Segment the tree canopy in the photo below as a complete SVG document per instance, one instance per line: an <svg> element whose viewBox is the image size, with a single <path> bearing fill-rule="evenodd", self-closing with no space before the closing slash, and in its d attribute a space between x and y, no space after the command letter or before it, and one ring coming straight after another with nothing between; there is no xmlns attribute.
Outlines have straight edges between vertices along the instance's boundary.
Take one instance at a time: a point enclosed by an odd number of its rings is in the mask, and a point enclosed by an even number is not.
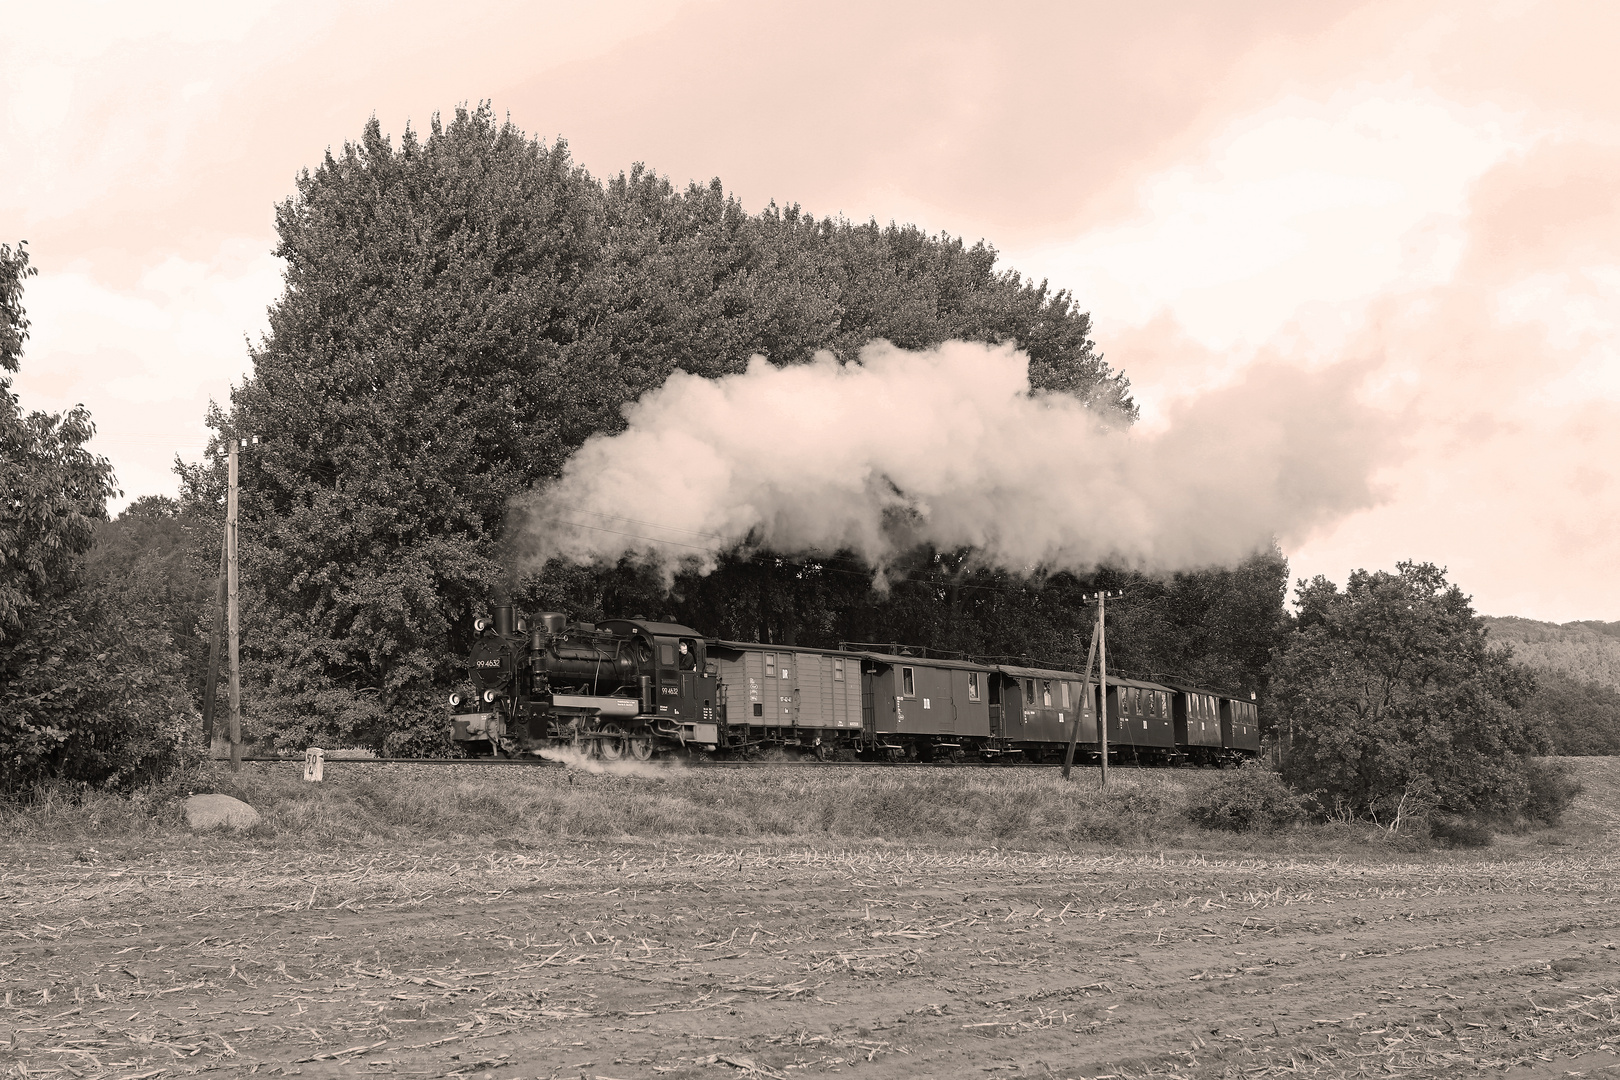
<svg viewBox="0 0 1620 1080"><path fill-rule="evenodd" d="M1466 596L1433 564L1405 562L1394 572L1355 570L1343 592L1323 576L1299 584L1297 624L1271 670L1271 708L1286 744L1284 770L1290 782L1348 813L1390 819L1398 813L1435 809L1458 814L1509 814L1521 811L1532 794L1527 757L1545 752L1549 744L1543 727L1520 708L1534 688L1533 678L1504 650L1489 648L1486 631Z"/></svg>
<svg viewBox="0 0 1620 1080"><path fill-rule="evenodd" d="M500 590L533 591L533 583L507 581L499 549L508 499L550 477L588 436L622 428L621 408L680 369L706 377L741 371L756 352L779 364L806 362L822 348L847 358L875 337L916 349L954 338L1015 342L1029 353L1036 388L1072 394L1118 424L1135 419L1128 383L1094 351L1089 318L1067 294L998 268L995 249L910 227L814 218L794 205L748 214L718 181L679 189L641 165L601 183L572 162L566 143L533 140L481 107L391 142L376 123L298 180L297 193L277 208L278 254L287 261L284 293L271 310L270 333L253 352L254 373L211 420L222 435L255 433L264 441L241 462L245 649L254 692L251 719L294 746L312 737L378 744L391 733L442 728L441 689L458 677L471 613ZM816 606L830 569L767 571L740 562L688 591L765 597L757 625L786 618L785 634L838 632ZM542 588L554 593L579 585L575 614L588 614L587 594L666 607L676 598L612 590L639 578L630 568L554 575ZM221 487L218 464L183 468L183 495L198 512L218 518Z"/></svg>

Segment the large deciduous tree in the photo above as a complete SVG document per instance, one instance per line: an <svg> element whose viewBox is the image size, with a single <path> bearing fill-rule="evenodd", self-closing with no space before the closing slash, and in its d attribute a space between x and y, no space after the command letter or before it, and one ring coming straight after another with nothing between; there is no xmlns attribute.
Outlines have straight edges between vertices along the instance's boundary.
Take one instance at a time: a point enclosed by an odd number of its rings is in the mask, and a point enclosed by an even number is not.
<svg viewBox="0 0 1620 1080"><path fill-rule="evenodd" d="M1286 741L1284 772L1293 784L1350 813L1388 820L1404 809L1436 809L1457 814L1514 814L1530 801L1533 777L1529 757L1547 751L1547 736L1541 725L1520 708L1533 688L1532 676L1511 661L1511 652L1488 647L1486 631L1466 596L1432 563L1400 563L1395 573L1355 571L1343 592L1323 577L1299 584L1297 626L1272 666L1270 691L1280 737Z"/></svg>
<svg viewBox="0 0 1620 1080"><path fill-rule="evenodd" d="M621 428L621 407L680 369L708 377L741 371L756 352L779 364L806 362L821 348L848 358L873 337L917 348L956 338L1015 341L1029 352L1036 387L1077 395L1102 415L1128 424L1135 414L1127 382L1094 352L1088 317L1069 296L997 269L994 249L902 227L813 218L792 206L748 214L717 182L678 189L641 166L601 184L573 163L565 143L540 144L480 107L392 143L372 120L359 139L300 177L295 195L277 209L278 253L286 262L285 292L271 310L270 333L253 353L254 373L212 419L222 435L256 433L263 441L241 464L245 628L252 723L290 746L316 739L426 748L443 726L441 692L458 677L472 609L505 585L498 549L507 499L550 477L589 435ZM822 577L735 563L720 570L758 598L763 616L791 636L805 620L826 622ZM646 591L651 579L626 569L559 576L538 589L585 615L601 602L653 608L675 601ZM207 515L219 516L220 476L216 465L183 469L185 496Z"/></svg>
<svg viewBox="0 0 1620 1080"><path fill-rule="evenodd" d="M135 782L160 776L178 761L190 708L171 635L111 592L85 580L82 567L115 488L110 464L85 448L95 429L82 405L58 416L24 412L11 388L11 375L18 371L29 325L22 304L23 284L32 271L25 248L0 245L0 558L0 792L14 794L57 779L96 784Z"/></svg>

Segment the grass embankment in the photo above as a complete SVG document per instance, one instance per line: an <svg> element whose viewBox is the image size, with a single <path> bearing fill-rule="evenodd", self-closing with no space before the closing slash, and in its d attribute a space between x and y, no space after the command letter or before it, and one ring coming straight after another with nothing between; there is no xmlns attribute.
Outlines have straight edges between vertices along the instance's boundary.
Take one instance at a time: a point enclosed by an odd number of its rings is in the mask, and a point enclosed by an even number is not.
<svg viewBox="0 0 1620 1080"><path fill-rule="evenodd" d="M190 792L215 791L241 798L264 816L256 835L301 842L338 843L416 839L550 842L556 839L709 838L752 842L811 837L908 842L968 841L987 844L1066 848L1088 843L1121 844L1170 830L1197 831L1181 815L1191 778L1166 772L1117 777L1101 791L1093 774L1067 784L1048 770L901 771L765 768L743 771L679 768L646 769L644 775L605 775L553 768L483 766L468 768L398 765L351 765L329 762L323 783L306 783L293 765L245 764L236 775L218 764L131 798L90 793L79 802L55 795L0 813L11 836L41 840L156 835L184 829L180 801Z"/></svg>
<svg viewBox="0 0 1620 1080"><path fill-rule="evenodd" d="M1065 783L1053 769L867 770L761 768L744 771L645 766L638 775L599 775L569 769L510 766L444 767L330 762L324 783L306 783L295 764L247 764L235 775L219 763L134 796L47 794L27 805L0 806L0 828L15 840L48 843L157 840L185 832L180 800L192 792L218 791L253 805L265 819L250 839L289 847L433 841L541 847L561 839L701 840L742 843L807 842L884 843L1054 851L1133 847L1268 851L1416 850L1429 845L1426 835L1393 835L1371 826L1255 823L1246 833L1201 827L1210 807L1251 781L1242 773L1182 770L1116 770L1105 790L1090 770ZM1586 791L1571 812L1572 827L1540 835L1541 843L1579 843L1620 823L1620 759L1582 764Z"/></svg>

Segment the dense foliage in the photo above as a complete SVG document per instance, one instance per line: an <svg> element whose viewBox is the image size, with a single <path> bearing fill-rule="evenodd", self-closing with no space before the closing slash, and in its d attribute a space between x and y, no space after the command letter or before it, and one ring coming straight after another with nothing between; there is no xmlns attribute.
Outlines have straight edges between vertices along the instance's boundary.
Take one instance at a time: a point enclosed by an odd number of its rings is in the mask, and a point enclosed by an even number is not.
<svg viewBox="0 0 1620 1080"><path fill-rule="evenodd" d="M1286 745L1285 774L1293 784L1339 812L1385 820L1432 811L1466 815L1518 815L1533 811L1530 756L1548 750L1545 729L1520 708L1534 689L1534 679L1503 650L1488 647L1487 636L1467 597L1432 564L1400 563L1395 573L1355 571L1343 592L1324 577L1299 585L1297 625L1272 667L1271 707Z"/></svg>
<svg viewBox="0 0 1620 1080"><path fill-rule="evenodd" d="M1115 424L1135 419L1127 382L1094 352L1088 316L1068 296L999 269L994 249L904 227L814 218L793 207L747 214L717 181L680 190L640 167L602 184L572 163L565 143L544 146L480 109L392 143L372 121L359 139L303 177L276 217L287 280L249 379L214 426L265 440L242 460L244 640L250 685L250 728L292 747L315 740L429 750L443 728L442 692L459 676L471 615L499 591L575 615L674 615L712 633L777 641L904 640L955 650L1064 659L1081 651L1075 635L1088 621L1073 600L1090 583L1069 577L1022 579L973 567L963 552L923 552L893 572L890 592L873 594L871 571L836 557L804 564L768 556L734 557L708 578L680 578L673 592L638 568L555 568L540 581L506 581L499 548L509 498L552 476L587 436L622 426L621 407L679 369L710 377L740 371L755 352L781 364L805 362L819 349L849 357L874 337L916 349L952 338L1015 342L1029 353L1036 387L1075 395ZM1244 589L1242 626L1214 625L1179 638L1166 621L1138 618L1136 662L1252 685L1278 627L1284 569L1273 555L1226 575L1190 575L1147 587L1164 611L1203 611ZM216 465L184 469L184 499L201 515L218 518L222 485Z"/></svg>
<svg viewBox="0 0 1620 1080"><path fill-rule="evenodd" d="M1620 755L1620 694L1607 685L1584 681L1557 671L1535 670L1537 688L1529 697L1524 708L1528 715L1545 727L1549 735L1553 753L1563 755Z"/></svg>
<svg viewBox="0 0 1620 1080"><path fill-rule="evenodd" d="M159 777L176 763L183 747L190 704L171 633L111 578L89 579L84 572L85 559L106 516L106 499L116 492L109 464L85 448L95 429L82 406L58 416L24 412L11 388L11 374L18 371L28 328L22 304L22 285L31 272L25 248L0 245L0 490L6 493L0 501L0 792L15 793L54 779L108 785Z"/></svg>

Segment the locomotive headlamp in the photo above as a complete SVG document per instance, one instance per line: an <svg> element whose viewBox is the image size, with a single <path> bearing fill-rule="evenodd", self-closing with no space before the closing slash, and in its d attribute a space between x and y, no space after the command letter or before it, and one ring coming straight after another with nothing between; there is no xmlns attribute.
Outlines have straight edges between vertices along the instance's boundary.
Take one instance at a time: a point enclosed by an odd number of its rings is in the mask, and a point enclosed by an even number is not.
<svg viewBox="0 0 1620 1080"><path fill-rule="evenodd" d="M474 621L473 625L476 632L482 633L489 629L492 624L490 619L486 617L477 617Z"/></svg>
<svg viewBox="0 0 1620 1080"><path fill-rule="evenodd" d="M463 700L462 695L458 692L456 693L452 693L449 697L449 702L452 707L457 707L461 705Z"/></svg>
<svg viewBox="0 0 1620 1080"><path fill-rule="evenodd" d="M482 697L485 702L492 703L497 700L500 696L499 692L494 689L486 689L483 693Z"/></svg>

